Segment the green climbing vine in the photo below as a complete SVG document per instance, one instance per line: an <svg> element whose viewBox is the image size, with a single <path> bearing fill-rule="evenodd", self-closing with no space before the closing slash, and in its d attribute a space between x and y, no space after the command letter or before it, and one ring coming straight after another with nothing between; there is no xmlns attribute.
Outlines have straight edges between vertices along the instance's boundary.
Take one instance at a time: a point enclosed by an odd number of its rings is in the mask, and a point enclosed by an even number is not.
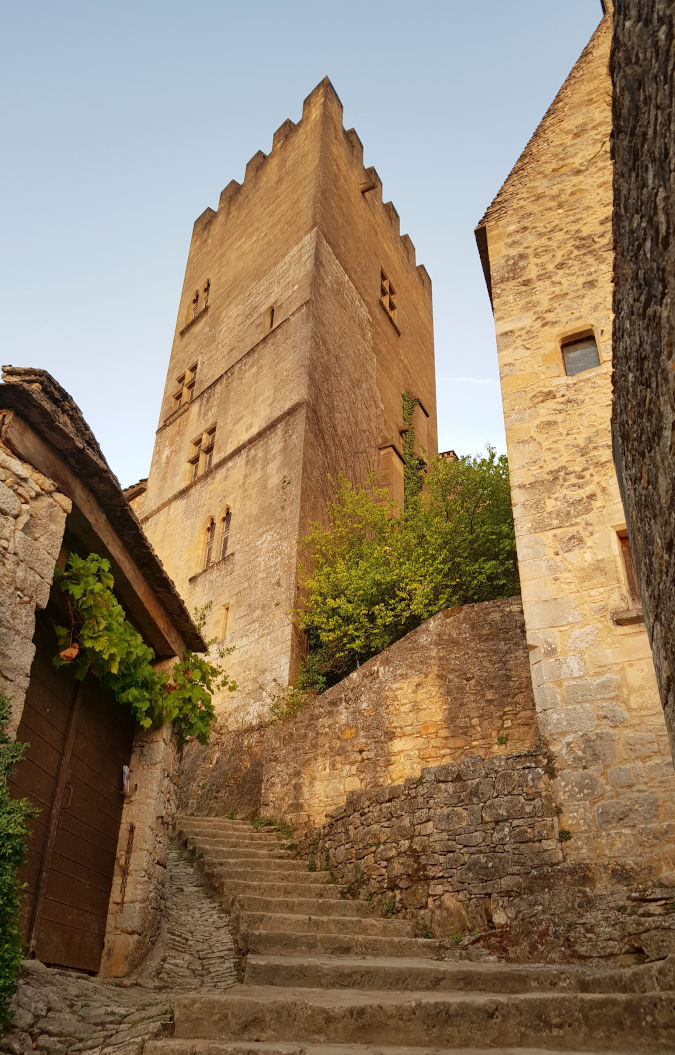
<svg viewBox="0 0 675 1055"><path fill-rule="evenodd" d="M10 712L9 700L0 692L0 1027L11 1026L10 1002L16 986L22 954L22 944L19 923L20 884L17 877L18 870L25 862L28 831L26 822L29 817L36 816L38 811L27 799L14 799L10 797L7 781L22 758L27 745L10 740L7 730Z"/></svg>
<svg viewBox="0 0 675 1055"><path fill-rule="evenodd" d="M236 684L223 669L221 661L231 650L218 650L215 658L188 651L174 666L170 675L154 668L155 654L131 624L113 592L114 581L108 560L94 553L84 558L71 552L64 570L56 569L55 580L66 598L67 626L55 626L59 651L53 661L56 666L74 665L76 677L81 680L90 674L97 678L115 697L120 704L127 706L142 727L147 728L160 725L165 720L173 723L181 742L194 738L204 745L208 742L210 727L216 719L211 697L216 690L235 690ZM203 610L198 619L199 629L203 627L207 615Z"/></svg>
<svg viewBox="0 0 675 1055"><path fill-rule="evenodd" d="M413 421L414 408L419 404L419 400L405 391L402 395L402 403L404 430L403 437L404 485L404 502L406 506L422 491L426 464L425 460L416 454L416 439Z"/></svg>

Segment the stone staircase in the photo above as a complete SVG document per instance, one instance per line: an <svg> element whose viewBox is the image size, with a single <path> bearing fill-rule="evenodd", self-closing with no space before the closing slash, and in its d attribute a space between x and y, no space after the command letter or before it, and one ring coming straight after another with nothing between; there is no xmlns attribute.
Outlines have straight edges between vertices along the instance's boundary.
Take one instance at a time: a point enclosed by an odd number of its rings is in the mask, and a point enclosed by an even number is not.
<svg viewBox="0 0 675 1055"><path fill-rule="evenodd" d="M220 818L181 817L177 821L178 837L194 854L215 895L229 908L244 957L244 982L221 992L206 991L174 998L174 1038L148 1042L144 1055L368 1055L438 1055L442 1052L467 1055L550 1055L554 1052L675 1054L675 970L671 963L605 971L541 965L512 965L466 961L450 943L415 937L409 921L381 918L369 902L343 899L325 872L312 872L285 847L274 830L255 831L249 823Z"/></svg>

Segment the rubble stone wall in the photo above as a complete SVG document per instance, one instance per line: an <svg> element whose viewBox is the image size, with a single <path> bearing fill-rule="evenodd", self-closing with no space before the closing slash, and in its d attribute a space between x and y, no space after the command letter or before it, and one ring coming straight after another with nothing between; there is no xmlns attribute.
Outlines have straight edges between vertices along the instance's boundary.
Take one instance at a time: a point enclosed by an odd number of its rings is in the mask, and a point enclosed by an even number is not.
<svg viewBox="0 0 675 1055"><path fill-rule="evenodd" d="M613 434L614 456L654 662L673 752L675 758L675 502L675 223L675 7L671 0L654 0L646 5L637 0L615 0L611 68L613 84L614 230L614 307Z"/></svg>
<svg viewBox="0 0 675 1055"><path fill-rule="evenodd" d="M48 601L56 562L62 543L66 518L71 508L71 500L56 490L56 485L31 466L16 458L0 443L0 691L11 700L10 735L14 735L19 724L35 651L33 642L36 609L44 609Z"/></svg>
<svg viewBox="0 0 675 1055"><path fill-rule="evenodd" d="M409 778L401 784L349 793L344 804L330 813L324 826L306 836L306 845L319 867L329 867L339 883L354 892L389 901L388 909L403 909L438 937L465 934L474 927L484 928L492 918L490 899L495 895L522 892L528 877L538 869L562 862L558 823L548 775L546 756L536 750L485 759L473 753L462 761L424 769L418 779Z"/></svg>

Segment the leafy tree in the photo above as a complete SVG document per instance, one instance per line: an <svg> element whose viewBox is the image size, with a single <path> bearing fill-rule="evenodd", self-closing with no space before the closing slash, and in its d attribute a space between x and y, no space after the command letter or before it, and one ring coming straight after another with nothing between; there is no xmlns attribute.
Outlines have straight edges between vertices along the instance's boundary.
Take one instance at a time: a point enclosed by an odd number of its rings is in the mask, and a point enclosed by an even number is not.
<svg viewBox="0 0 675 1055"><path fill-rule="evenodd" d="M0 1026L11 1026L10 1003L15 988L22 956L22 945L19 924L20 885L17 876L17 871L25 862L28 830L26 820L38 812L27 799L11 799L6 781L22 758L26 745L12 740L6 735L10 712L8 699L0 692Z"/></svg>
<svg viewBox="0 0 675 1055"><path fill-rule="evenodd" d="M336 497L329 507L326 525L315 524L302 542L309 558L303 580L303 601L298 616L299 625L307 632L309 654L300 678L311 681L320 692L442 609L517 594L519 587L507 461L489 448L486 457L465 457L453 462L439 457L431 463L424 487L407 494L404 512L397 511L386 491L377 488L372 478L363 487L355 487L341 476Z"/></svg>

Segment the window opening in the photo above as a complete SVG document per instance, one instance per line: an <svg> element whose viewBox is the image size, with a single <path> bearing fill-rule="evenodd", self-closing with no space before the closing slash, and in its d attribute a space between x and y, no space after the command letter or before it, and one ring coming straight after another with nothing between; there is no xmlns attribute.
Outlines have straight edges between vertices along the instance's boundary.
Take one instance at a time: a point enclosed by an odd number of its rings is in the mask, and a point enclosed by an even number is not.
<svg viewBox="0 0 675 1055"><path fill-rule="evenodd" d="M631 608L641 608L641 602L629 538L626 530L621 530L617 532L618 541L623 563Z"/></svg>
<svg viewBox="0 0 675 1055"><path fill-rule="evenodd" d="M190 482L194 481L201 475L208 471L212 464L216 430L216 426L212 426L192 442L190 456L188 460L190 468Z"/></svg>
<svg viewBox="0 0 675 1055"><path fill-rule="evenodd" d="M197 362L176 379L176 385L173 395L174 410L187 403L193 399L196 381Z"/></svg>
<svg viewBox="0 0 675 1055"><path fill-rule="evenodd" d="M202 472L206 472L211 467L213 459L213 453L215 441L215 427L214 427L205 433L204 438L203 452L204 456L204 463Z"/></svg>
<svg viewBox="0 0 675 1055"><path fill-rule="evenodd" d="M274 307L272 306L269 313L269 324L268 329L270 330L273 328L275 311Z"/></svg>
<svg viewBox="0 0 675 1055"><path fill-rule="evenodd" d="M199 290L196 290L193 297L191 302L192 308L192 319L196 318L199 308L199 303L200 295Z"/></svg>
<svg viewBox="0 0 675 1055"><path fill-rule="evenodd" d="M207 279L206 285L204 286L203 293L203 306L202 310L204 310L208 307L208 303L210 291L210 279Z"/></svg>
<svg viewBox="0 0 675 1055"><path fill-rule="evenodd" d="M216 528L215 521L211 519L207 527L206 532L205 547L204 554L203 569L208 568L212 561L213 549Z"/></svg>
<svg viewBox="0 0 675 1055"><path fill-rule="evenodd" d="M396 312L397 308L396 299L396 290L385 272L381 269L381 279L380 302L390 320L398 330L396 319Z"/></svg>
<svg viewBox="0 0 675 1055"><path fill-rule="evenodd" d="M228 510L222 519L221 526L220 560L223 560L227 556L232 513Z"/></svg>
<svg viewBox="0 0 675 1055"><path fill-rule="evenodd" d="M583 338L563 343L561 347L566 375L572 376L580 372L599 366L600 362L596 341L592 335Z"/></svg>
<svg viewBox="0 0 675 1055"><path fill-rule="evenodd" d="M222 605L222 628L221 639L225 638L227 634L228 621L229 615L229 604Z"/></svg>

